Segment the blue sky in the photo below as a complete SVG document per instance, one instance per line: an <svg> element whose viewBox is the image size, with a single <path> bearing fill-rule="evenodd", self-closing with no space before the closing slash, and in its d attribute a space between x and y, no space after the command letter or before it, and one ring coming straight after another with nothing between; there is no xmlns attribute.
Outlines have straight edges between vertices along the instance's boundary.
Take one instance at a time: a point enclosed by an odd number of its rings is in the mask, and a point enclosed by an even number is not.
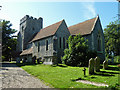
<svg viewBox="0 0 120 90"><path fill-rule="evenodd" d="M34 1L28 2L6 2L1 0L2 2L0 4L2 7L0 11L0 18L3 19L8 20L13 24L12 28L19 30L19 27L20 19L26 15L28 15L32 16L36 18L42 17L43 19L43 27L45 27L52 24L57 22L63 19L65 19L66 22L68 26L70 26L84 21L95 17L99 14L103 29L112 21L116 20L117 19L118 9L118 5L117 1L113 2L94 2L96 1L90 2L38 2Z"/></svg>

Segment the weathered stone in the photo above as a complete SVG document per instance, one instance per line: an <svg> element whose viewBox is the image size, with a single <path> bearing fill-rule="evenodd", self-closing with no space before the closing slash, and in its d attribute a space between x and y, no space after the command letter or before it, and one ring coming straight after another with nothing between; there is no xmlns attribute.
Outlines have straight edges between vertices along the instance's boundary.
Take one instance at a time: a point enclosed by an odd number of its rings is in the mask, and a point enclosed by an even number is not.
<svg viewBox="0 0 120 90"><path fill-rule="evenodd" d="M101 71L100 70L100 58L98 57L97 56L94 60L94 70L97 72Z"/></svg>
<svg viewBox="0 0 120 90"><path fill-rule="evenodd" d="M108 67L108 61L106 59L103 63L103 69L107 69Z"/></svg>
<svg viewBox="0 0 120 90"><path fill-rule="evenodd" d="M92 57L89 61L89 72L90 76L92 74L94 74L94 59Z"/></svg>

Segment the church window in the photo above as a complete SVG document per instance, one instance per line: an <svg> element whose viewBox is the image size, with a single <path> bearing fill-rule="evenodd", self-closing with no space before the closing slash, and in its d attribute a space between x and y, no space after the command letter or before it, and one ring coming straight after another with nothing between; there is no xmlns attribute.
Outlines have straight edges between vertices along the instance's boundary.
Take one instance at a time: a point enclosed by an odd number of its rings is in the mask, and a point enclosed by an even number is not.
<svg viewBox="0 0 120 90"><path fill-rule="evenodd" d="M35 30L33 26L32 30L34 31Z"/></svg>
<svg viewBox="0 0 120 90"><path fill-rule="evenodd" d="M66 47L68 48L69 46L67 41L66 45L67 43Z"/></svg>
<svg viewBox="0 0 120 90"><path fill-rule="evenodd" d="M48 49L48 40L46 40L46 52Z"/></svg>
<svg viewBox="0 0 120 90"><path fill-rule="evenodd" d="M65 37L63 37L63 49L65 49Z"/></svg>
<svg viewBox="0 0 120 90"><path fill-rule="evenodd" d="M100 51L102 50L102 38L100 34L100 31L97 36L98 45L97 46L97 50Z"/></svg>
<svg viewBox="0 0 120 90"><path fill-rule="evenodd" d="M40 42L38 42L38 53L40 50Z"/></svg>
<svg viewBox="0 0 120 90"><path fill-rule="evenodd" d="M59 39L59 44L61 49L61 36Z"/></svg>

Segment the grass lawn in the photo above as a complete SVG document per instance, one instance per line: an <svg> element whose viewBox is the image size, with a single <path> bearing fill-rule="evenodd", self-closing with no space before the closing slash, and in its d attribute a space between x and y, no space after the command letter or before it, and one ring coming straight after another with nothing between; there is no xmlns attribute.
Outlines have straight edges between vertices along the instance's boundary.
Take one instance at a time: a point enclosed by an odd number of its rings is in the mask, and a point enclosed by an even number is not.
<svg viewBox="0 0 120 90"><path fill-rule="evenodd" d="M83 72L83 67L72 67L63 65L55 66L39 64L37 65L31 65L21 66L24 70L36 77L37 77L43 81L43 82L48 83L54 87L57 88L105 88L103 87L98 87L93 85L80 83L81 82L76 82L75 80L80 78L86 80L97 82L104 83L110 85L112 87L116 87L114 86L118 84L118 83L119 67L118 69L117 65L109 65L109 69L107 70L100 69L100 72L98 72L94 75L89 76L88 73L88 69L86 66L86 77L84 77Z"/></svg>

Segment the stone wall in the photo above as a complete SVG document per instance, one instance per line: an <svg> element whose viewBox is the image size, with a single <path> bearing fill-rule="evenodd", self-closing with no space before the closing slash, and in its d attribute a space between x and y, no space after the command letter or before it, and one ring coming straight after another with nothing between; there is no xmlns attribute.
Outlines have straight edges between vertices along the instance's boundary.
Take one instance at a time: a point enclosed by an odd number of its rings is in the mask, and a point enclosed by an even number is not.
<svg viewBox="0 0 120 90"><path fill-rule="evenodd" d="M49 37L46 38L42 39L41 39L37 41L33 42L33 56L37 56L35 57L38 58L42 57L43 58L45 56L53 56L53 36ZM48 40L48 50L46 50L46 40ZM38 50L38 42L39 44L39 53Z"/></svg>
<svg viewBox="0 0 120 90"><path fill-rule="evenodd" d="M56 48L57 55L58 61L59 62L61 63L61 56L65 55L64 54L64 49L67 48L67 44L66 40L68 40L68 38L70 35L70 33L65 22L64 20L58 29L55 35L57 38L57 43L54 45ZM65 38L65 48L63 48L63 38ZM61 49L60 46L60 37L61 39Z"/></svg>
<svg viewBox="0 0 120 90"><path fill-rule="evenodd" d="M67 47L67 43L65 41L65 48L63 48L63 38L64 36L65 40L67 40L70 34L67 28L67 26L64 21L63 21L61 25L59 27L54 36L47 37L39 40L38 41L34 41L33 46L33 56L36 56L38 58L42 57L40 58L44 59L42 58L46 59L44 57L48 57L46 58L47 61L51 61L51 59L49 57L53 56L57 56L58 62L62 62L60 60L64 53L64 49ZM46 52L46 40L48 40L48 49ZM60 42L59 41L61 37L61 49L60 46ZM39 53L38 50L38 42L39 44ZM55 54L56 51L56 55ZM57 41L54 41L55 40Z"/></svg>
<svg viewBox="0 0 120 90"><path fill-rule="evenodd" d="M95 26L95 27L93 31L90 36L91 36L91 39L88 39L89 45L91 49L92 50L93 50L97 51L98 55L98 57L100 57L102 63L105 59L105 49L104 40L104 36L102 28L99 17L96 23ZM101 38L101 51L98 51L98 38L97 40L98 36L98 32L100 34ZM91 44L90 45L90 43L91 43Z"/></svg>

